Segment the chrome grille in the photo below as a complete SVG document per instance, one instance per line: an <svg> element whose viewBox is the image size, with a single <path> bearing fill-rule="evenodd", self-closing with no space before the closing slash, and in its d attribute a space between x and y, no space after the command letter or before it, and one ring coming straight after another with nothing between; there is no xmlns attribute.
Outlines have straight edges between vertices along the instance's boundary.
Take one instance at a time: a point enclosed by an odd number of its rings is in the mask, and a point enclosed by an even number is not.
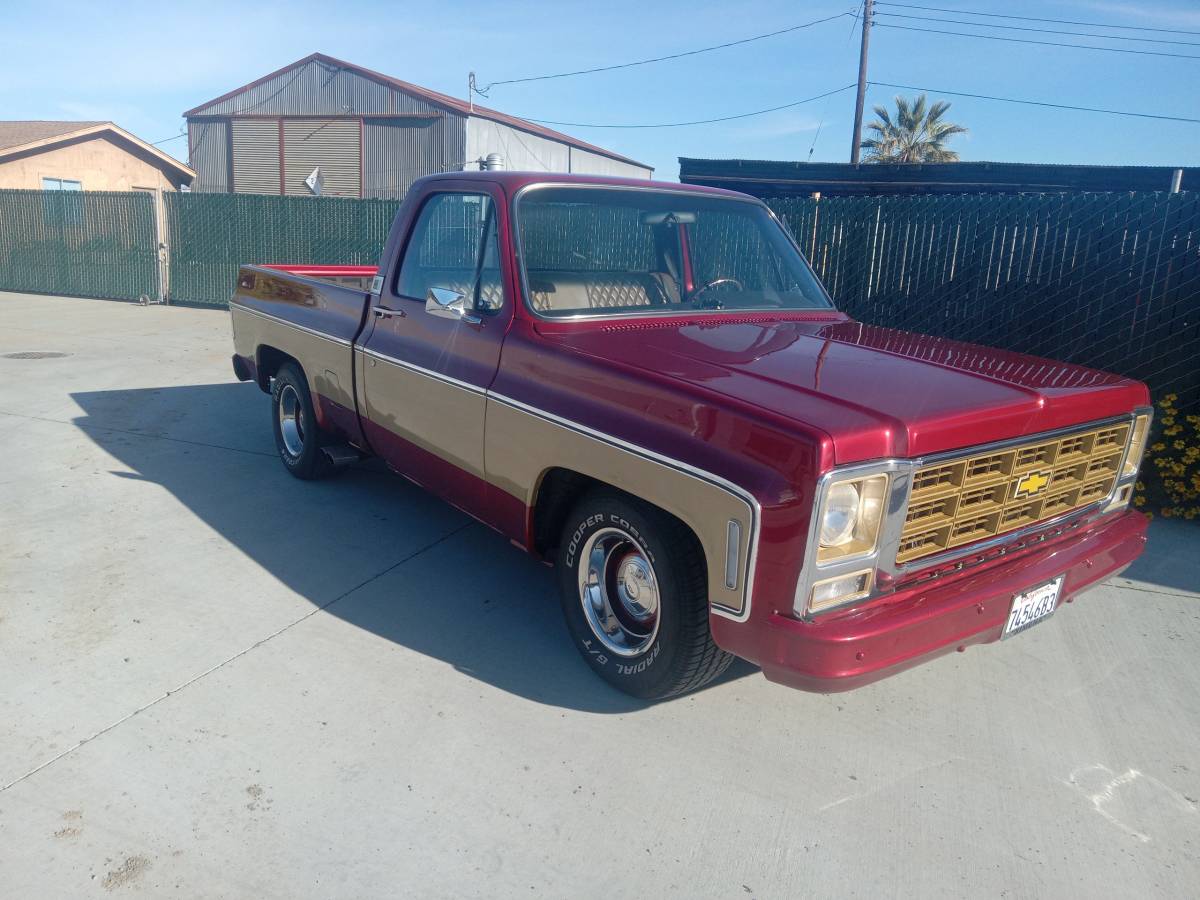
<svg viewBox="0 0 1200 900"><path fill-rule="evenodd" d="M1032 525L1088 505L1108 496L1115 486L1131 425L1126 423L1095 428L1048 440L1044 438L1001 450L990 450L924 466L914 473L906 518L896 560L902 564Z"/></svg>

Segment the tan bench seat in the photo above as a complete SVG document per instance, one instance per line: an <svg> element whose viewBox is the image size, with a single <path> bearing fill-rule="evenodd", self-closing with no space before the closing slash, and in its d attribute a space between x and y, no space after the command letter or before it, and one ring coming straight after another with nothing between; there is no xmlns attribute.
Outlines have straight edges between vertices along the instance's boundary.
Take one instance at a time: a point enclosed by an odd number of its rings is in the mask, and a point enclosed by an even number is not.
<svg viewBox="0 0 1200 900"><path fill-rule="evenodd" d="M541 271L528 273L531 301L535 309L542 312L563 312L578 310L635 307L668 304L667 295L657 277L651 273L625 272L561 272Z"/></svg>

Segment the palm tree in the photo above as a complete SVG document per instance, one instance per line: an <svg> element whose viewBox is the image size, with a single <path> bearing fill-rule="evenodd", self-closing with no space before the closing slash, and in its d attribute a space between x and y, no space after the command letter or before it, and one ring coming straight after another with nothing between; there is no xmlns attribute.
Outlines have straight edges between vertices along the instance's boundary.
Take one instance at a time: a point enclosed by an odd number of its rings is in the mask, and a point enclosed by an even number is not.
<svg viewBox="0 0 1200 900"><path fill-rule="evenodd" d="M946 141L955 135L968 133L965 127L941 120L951 105L945 101L937 101L927 108L927 97L923 94L912 101L900 96L895 97L896 111L894 119L885 107L877 105L873 108L877 118L866 126L872 134L861 142L861 148L866 151L864 162L872 163L887 162L948 162L959 161L957 152L945 148Z"/></svg>

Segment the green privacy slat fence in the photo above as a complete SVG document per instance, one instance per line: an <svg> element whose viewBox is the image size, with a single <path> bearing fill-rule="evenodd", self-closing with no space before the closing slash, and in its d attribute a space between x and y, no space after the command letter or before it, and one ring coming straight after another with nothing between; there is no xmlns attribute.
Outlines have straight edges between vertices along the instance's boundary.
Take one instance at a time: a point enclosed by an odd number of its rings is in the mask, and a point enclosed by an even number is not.
<svg viewBox="0 0 1200 900"><path fill-rule="evenodd" d="M158 274L153 201L149 194L81 191L0 190L0 290L133 300L145 296L151 299L158 297Z"/></svg>
<svg viewBox="0 0 1200 900"><path fill-rule="evenodd" d="M768 201L787 223L841 308L863 321L1021 351L1110 370L1148 381L1156 396L1177 392L1183 409L1200 409L1200 194L1066 194L794 199ZM238 266L244 263L375 264L400 201L211 194L165 194L167 244L170 248L169 292L172 300L224 305L232 292ZM0 289L133 299L158 293L152 204L149 195L84 192L0 191Z"/></svg>
<svg viewBox="0 0 1200 900"><path fill-rule="evenodd" d="M1112 371L1146 381L1156 396L1177 392L1185 409L1200 409L1200 193L1064 194L801 199L768 200L786 222L841 308L862 321L1030 353Z"/></svg>
<svg viewBox="0 0 1200 900"><path fill-rule="evenodd" d="M226 304L232 294L239 265L272 263L372 265L377 262L400 201L294 197L240 194L174 193L166 195L167 232L171 256L169 295L173 301Z"/></svg>

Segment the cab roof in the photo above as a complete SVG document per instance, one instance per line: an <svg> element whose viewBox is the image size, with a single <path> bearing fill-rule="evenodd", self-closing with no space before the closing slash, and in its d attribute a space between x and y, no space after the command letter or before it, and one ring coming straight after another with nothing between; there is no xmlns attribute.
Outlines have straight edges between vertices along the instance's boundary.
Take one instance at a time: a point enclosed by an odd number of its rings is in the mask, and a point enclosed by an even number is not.
<svg viewBox="0 0 1200 900"><path fill-rule="evenodd" d="M416 188L429 182L475 180L499 184L510 194L533 184L592 185L619 187L630 187L702 195L735 198L759 202L756 198L744 193L725 189L663 181L583 174L500 170L463 171L432 174L417 180L412 187Z"/></svg>

